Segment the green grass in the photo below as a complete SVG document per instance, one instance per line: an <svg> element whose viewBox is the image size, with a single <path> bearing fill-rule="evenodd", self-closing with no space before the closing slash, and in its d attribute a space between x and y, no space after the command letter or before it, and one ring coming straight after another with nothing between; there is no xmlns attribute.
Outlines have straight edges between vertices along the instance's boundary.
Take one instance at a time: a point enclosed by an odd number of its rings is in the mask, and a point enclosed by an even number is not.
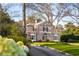
<svg viewBox="0 0 79 59"><path fill-rule="evenodd" d="M68 44L72 45L79 46L79 41L75 42L69 42Z"/></svg>
<svg viewBox="0 0 79 59"><path fill-rule="evenodd" d="M51 41L49 42L34 42L30 45L35 46L47 44L55 44L57 42Z"/></svg>
<svg viewBox="0 0 79 59"><path fill-rule="evenodd" d="M52 42L36 42L32 44L43 46L46 46L57 49L61 51L66 52L75 56L79 56L79 46L78 45L76 46L77 45L72 45L65 43Z"/></svg>

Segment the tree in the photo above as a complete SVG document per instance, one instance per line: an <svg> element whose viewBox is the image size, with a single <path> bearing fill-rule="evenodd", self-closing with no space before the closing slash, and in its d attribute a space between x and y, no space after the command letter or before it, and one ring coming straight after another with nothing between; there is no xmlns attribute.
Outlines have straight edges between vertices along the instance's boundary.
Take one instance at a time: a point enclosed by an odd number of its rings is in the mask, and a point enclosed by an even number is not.
<svg viewBox="0 0 79 59"><path fill-rule="evenodd" d="M40 3L32 4L30 3L26 5L26 7L35 11L38 11L34 14L42 16L43 19L46 20L50 21L51 25L53 23L51 23L53 15L52 12L51 8L51 4L47 3ZM47 17L47 18L46 19L46 17Z"/></svg>
<svg viewBox="0 0 79 59"><path fill-rule="evenodd" d="M13 38L16 42L21 41L25 44L26 44L26 42L25 38L18 25L16 24L18 23L13 23L12 25L8 25L10 26L8 30L10 33L11 34L6 36L6 37L11 38Z"/></svg>
<svg viewBox="0 0 79 59"><path fill-rule="evenodd" d="M79 40L78 37L79 39L79 26L76 26L72 23L70 22L66 24L65 27L66 28L62 33L61 37L61 41L69 42L68 41L70 40L68 39L75 40L73 41Z"/></svg>
<svg viewBox="0 0 79 59"><path fill-rule="evenodd" d="M24 27L24 36L26 40L27 41L25 41L27 46L30 47L30 40L27 39L26 28L26 3L23 3L22 7L23 6L22 10L23 8L23 15Z"/></svg>
<svg viewBox="0 0 79 59"><path fill-rule="evenodd" d="M24 34L25 38L27 38L26 35L26 5L27 4L23 3L23 15L24 27Z"/></svg>
<svg viewBox="0 0 79 59"><path fill-rule="evenodd" d="M10 17L6 12L0 11L0 35L5 36L9 35L10 33L8 30L10 26L8 25L12 25L10 24L14 23L10 18ZM5 27L5 25L6 25L6 26Z"/></svg>
<svg viewBox="0 0 79 59"><path fill-rule="evenodd" d="M19 27L16 22L14 22L6 11L3 10L5 9L1 9L0 12L0 35L5 36L3 37L13 38L16 42L19 41L23 41L25 45L26 41L24 37L19 28Z"/></svg>
<svg viewBox="0 0 79 59"><path fill-rule="evenodd" d="M65 35L70 35L74 34L73 30L74 32L76 27L74 26L76 25L72 25L74 24L70 22L65 25L65 29L64 32L61 32Z"/></svg>
<svg viewBox="0 0 79 59"><path fill-rule="evenodd" d="M42 19L35 17L37 16L32 15L31 16L27 16L26 24L27 22L27 24L30 23L34 23L34 25L37 21L37 23L43 20L40 20Z"/></svg>
<svg viewBox="0 0 79 59"><path fill-rule="evenodd" d="M34 17L36 16L27 16L27 21L26 19L27 23L35 23L36 18Z"/></svg>

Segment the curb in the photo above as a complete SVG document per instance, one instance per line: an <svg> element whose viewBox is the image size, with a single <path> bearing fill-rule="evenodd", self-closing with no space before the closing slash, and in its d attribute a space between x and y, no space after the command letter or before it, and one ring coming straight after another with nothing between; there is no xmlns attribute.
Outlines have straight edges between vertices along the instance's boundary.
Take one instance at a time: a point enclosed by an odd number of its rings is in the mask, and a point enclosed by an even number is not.
<svg viewBox="0 0 79 59"><path fill-rule="evenodd" d="M59 52L67 55L68 56L74 56L70 54L59 50L54 48L48 47L49 48L55 50Z"/></svg>

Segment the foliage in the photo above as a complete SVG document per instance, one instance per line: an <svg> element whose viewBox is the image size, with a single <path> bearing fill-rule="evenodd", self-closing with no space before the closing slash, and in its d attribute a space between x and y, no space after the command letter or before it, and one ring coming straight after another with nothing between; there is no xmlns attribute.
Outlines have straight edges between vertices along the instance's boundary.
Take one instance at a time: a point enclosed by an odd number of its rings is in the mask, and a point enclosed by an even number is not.
<svg viewBox="0 0 79 59"><path fill-rule="evenodd" d="M24 42L25 45L26 41L23 35L20 30L19 26L16 24L18 23L16 23L12 20L8 14L9 13L3 12L5 11L0 11L0 35L4 37L13 38L17 43L17 41L21 41Z"/></svg>
<svg viewBox="0 0 79 59"><path fill-rule="evenodd" d="M23 35L19 29L19 28L16 24L12 24L8 30L9 30L10 34L11 35L7 35L7 37L12 38L17 42L20 41L24 42L25 45L26 41Z"/></svg>
<svg viewBox="0 0 79 59"><path fill-rule="evenodd" d="M65 29L66 28L62 33L60 39L62 40L60 41L68 42L70 39L74 41L77 40L79 40L79 26L75 26L73 23L69 23L65 25Z"/></svg>
<svg viewBox="0 0 79 59"><path fill-rule="evenodd" d="M29 51L29 48L26 46L23 45L25 44L21 41L18 41L17 44L24 49L24 50L28 55Z"/></svg>
<svg viewBox="0 0 79 59"><path fill-rule="evenodd" d="M2 11L0 11L0 35L5 36L9 35L10 33L8 29L10 28L10 24L11 26L14 22L10 19L10 16L6 13Z"/></svg>
<svg viewBox="0 0 79 59"><path fill-rule="evenodd" d="M0 35L0 56L26 56L26 53L25 53L23 48L17 45L16 42L12 39L6 38L2 38Z"/></svg>
<svg viewBox="0 0 79 59"><path fill-rule="evenodd" d="M24 43L22 41L18 41L17 44L22 47L24 46Z"/></svg>
<svg viewBox="0 0 79 59"><path fill-rule="evenodd" d="M60 38L62 42L68 42L69 40L70 38L71 40L73 36L71 35L62 35Z"/></svg>

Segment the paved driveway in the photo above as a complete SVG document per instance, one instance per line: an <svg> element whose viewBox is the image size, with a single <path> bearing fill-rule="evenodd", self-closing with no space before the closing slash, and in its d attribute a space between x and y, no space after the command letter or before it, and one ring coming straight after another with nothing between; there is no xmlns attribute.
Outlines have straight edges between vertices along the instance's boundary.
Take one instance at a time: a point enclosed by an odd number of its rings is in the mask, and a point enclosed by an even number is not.
<svg viewBox="0 0 79 59"><path fill-rule="evenodd" d="M30 54L31 52L32 56L70 56L63 53L61 53L55 50L50 49L46 47L41 47L35 46L30 49Z"/></svg>

